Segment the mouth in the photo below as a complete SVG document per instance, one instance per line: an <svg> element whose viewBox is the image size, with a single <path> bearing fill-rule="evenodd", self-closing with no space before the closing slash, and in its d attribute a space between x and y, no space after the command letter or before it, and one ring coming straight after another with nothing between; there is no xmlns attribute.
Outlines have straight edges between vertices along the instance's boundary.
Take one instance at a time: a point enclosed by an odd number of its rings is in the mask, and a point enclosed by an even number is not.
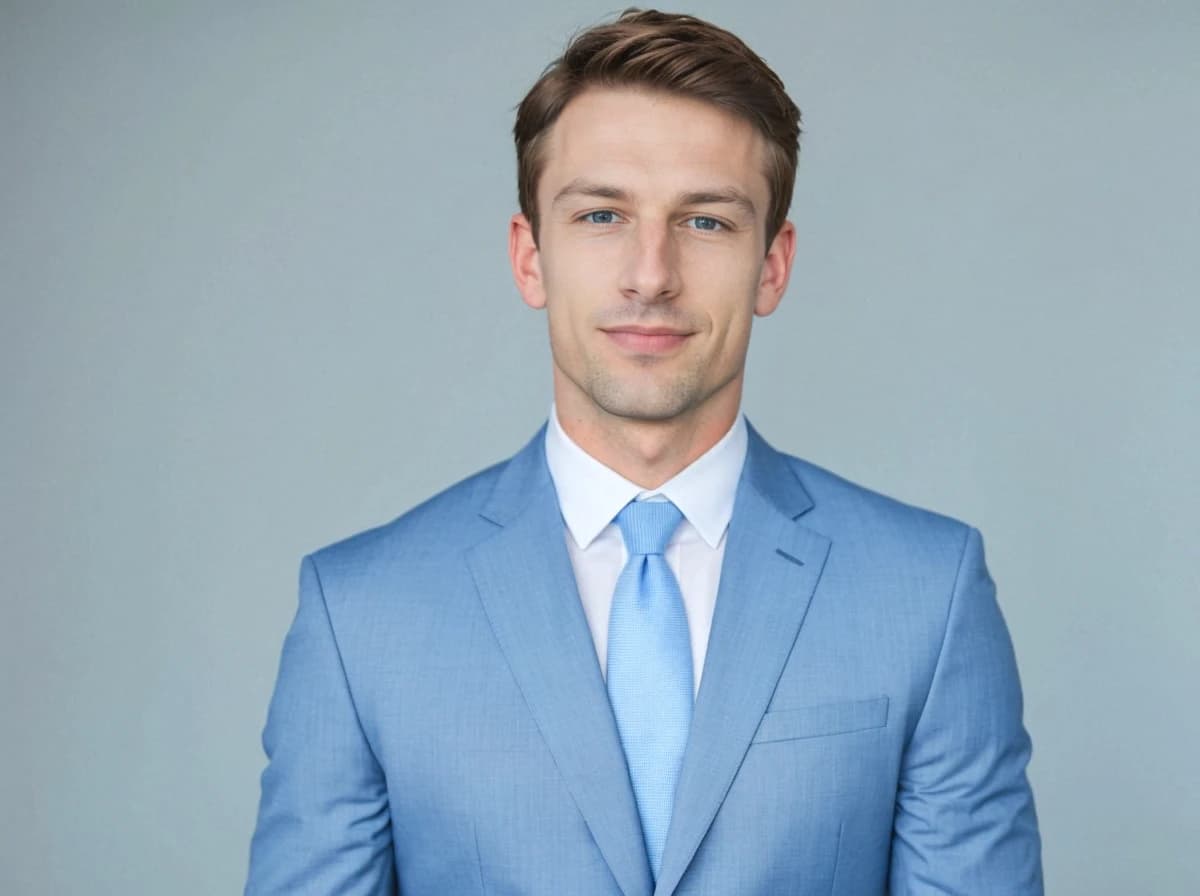
<svg viewBox="0 0 1200 896"><path fill-rule="evenodd" d="M693 333L666 327L626 325L620 327L603 328L603 332L620 348L639 354L663 354L678 349Z"/></svg>

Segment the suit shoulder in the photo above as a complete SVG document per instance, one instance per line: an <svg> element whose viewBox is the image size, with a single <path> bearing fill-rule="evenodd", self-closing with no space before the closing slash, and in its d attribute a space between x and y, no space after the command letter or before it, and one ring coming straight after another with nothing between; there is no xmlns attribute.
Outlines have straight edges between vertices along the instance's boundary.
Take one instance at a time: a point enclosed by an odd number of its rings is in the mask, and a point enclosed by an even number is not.
<svg viewBox="0 0 1200 896"><path fill-rule="evenodd" d="M402 558L407 561L426 556L462 550L494 527L479 516L478 511L500 472L509 461L505 460L481 470L446 488L388 522L360 532L315 550L308 556L323 570L343 571L380 567Z"/></svg>
<svg viewBox="0 0 1200 896"><path fill-rule="evenodd" d="M816 464L790 455L785 455L789 464L813 499L815 517L851 523L853 529L871 537L889 537L926 542L948 543L961 549L972 527L966 522L936 511L908 503L850 480Z"/></svg>

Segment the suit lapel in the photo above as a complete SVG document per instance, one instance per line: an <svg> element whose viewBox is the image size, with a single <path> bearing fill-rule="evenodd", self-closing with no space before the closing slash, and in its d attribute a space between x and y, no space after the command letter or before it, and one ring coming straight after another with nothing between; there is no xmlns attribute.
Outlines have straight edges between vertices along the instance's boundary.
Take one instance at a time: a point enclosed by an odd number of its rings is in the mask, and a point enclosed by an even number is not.
<svg viewBox="0 0 1200 896"><path fill-rule="evenodd" d="M735 499L702 679L675 799L672 820L655 894L668 896L678 884L723 801L773 693L804 618L830 546L830 540L794 521L813 505L786 459L775 451L751 428L746 462Z"/></svg>
<svg viewBox="0 0 1200 896"><path fill-rule="evenodd" d="M482 514L501 527L495 535L468 551L468 562L489 620L525 700L567 786L625 896L650 896L652 881L629 775L567 552L562 518L544 456L544 428L503 470Z"/></svg>

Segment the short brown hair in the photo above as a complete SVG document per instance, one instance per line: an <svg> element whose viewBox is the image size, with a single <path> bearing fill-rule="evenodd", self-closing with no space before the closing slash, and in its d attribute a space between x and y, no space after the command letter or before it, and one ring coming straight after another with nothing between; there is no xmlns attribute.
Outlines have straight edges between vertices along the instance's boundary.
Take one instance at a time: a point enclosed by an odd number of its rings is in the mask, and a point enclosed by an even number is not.
<svg viewBox="0 0 1200 896"><path fill-rule="evenodd" d="M693 16L629 8L613 23L594 26L575 35L560 58L551 63L520 103L514 127L518 167L518 196L521 210L529 220L536 240L538 225L536 191L543 164L541 145L545 135L570 101L590 86L630 86L657 89L713 103L750 122L767 139L769 156L766 173L771 197L766 229L768 247L786 219L793 191L800 131L800 113L774 71L734 34Z"/></svg>

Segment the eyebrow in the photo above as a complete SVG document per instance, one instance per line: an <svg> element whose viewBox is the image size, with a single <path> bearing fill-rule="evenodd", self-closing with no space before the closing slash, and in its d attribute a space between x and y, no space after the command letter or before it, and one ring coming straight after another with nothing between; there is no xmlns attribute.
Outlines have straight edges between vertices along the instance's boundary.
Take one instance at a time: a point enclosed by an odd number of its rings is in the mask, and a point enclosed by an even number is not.
<svg viewBox="0 0 1200 896"><path fill-rule="evenodd" d="M752 219L757 218L757 210L752 200L744 192L732 187L723 187L714 189L686 192L678 195L675 201L677 205L731 204L736 206ZM624 190L617 187L589 181L582 178L576 178L563 187L554 197L551 205L557 205L561 200L574 196L578 196L609 199L620 201L629 201L630 195Z"/></svg>
<svg viewBox="0 0 1200 896"><path fill-rule="evenodd" d="M582 178L576 178L563 187L554 197L551 205L556 205L562 200L571 196L578 196L602 198L620 200L628 200L628 194L619 188L588 181Z"/></svg>

